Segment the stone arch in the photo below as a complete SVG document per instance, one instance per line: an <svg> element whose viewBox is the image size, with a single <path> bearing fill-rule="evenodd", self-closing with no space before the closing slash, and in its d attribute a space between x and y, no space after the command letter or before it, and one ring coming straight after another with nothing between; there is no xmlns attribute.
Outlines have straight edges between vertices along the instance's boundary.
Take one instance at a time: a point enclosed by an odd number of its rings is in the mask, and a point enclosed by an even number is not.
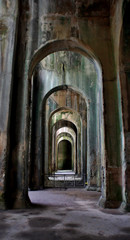
<svg viewBox="0 0 130 240"><path fill-rule="evenodd" d="M75 174L76 173L77 167L77 154L76 154L77 152L76 141L77 143L76 139L77 141L76 137L76 133L70 128L66 127L61 127L63 128L59 128L56 133L56 152L55 150L56 154L56 158L57 160L58 150L58 145L62 140L66 140L70 142L71 144L71 172L72 170Z"/></svg>
<svg viewBox="0 0 130 240"><path fill-rule="evenodd" d="M45 123L44 125L45 119L44 119L45 114L42 114L44 111L45 104L48 97L53 93L60 90L66 90L64 89L69 90L69 88L72 92L73 91L84 99L85 105L86 112L87 114L86 119L89 118L89 101L82 91L74 87L67 85L61 85L52 89L44 96L42 104L42 109L41 113L42 121L41 119L42 129L43 129L42 132L44 132L44 127ZM31 172L30 176L34 175L33 171L33 167L34 163L32 163L31 166ZM42 165L41 170L42 168L42 172L44 172L44 158L41 162ZM43 153L45 148L46 148L44 144L43 143L44 147L42 148L41 146L42 151L41 156L45 155ZM29 185L32 190L31 178L33 177L30 177L30 185ZM41 188L43 184L44 186L44 181L40 180L41 184ZM85 155L87 159L86 153L87 155L87 153L84 152L84 157ZM64 109L68 110L69 109L64 107L63 110ZM42 137L42 142L44 142L44 140ZM36 165L35 167L35 173L36 171ZM41 173L42 177L43 175L43 173ZM61 108L61 109L58 110L58 111L63 109ZM88 124L88 128L89 130L89 126ZM44 136L44 134L41 135ZM69 110L71 110L70 108ZM73 111L75 111L74 109ZM34 180L34 177L33 178Z"/></svg>
<svg viewBox="0 0 130 240"><path fill-rule="evenodd" d="M50 120L54 114L55 114L59 112L66 111L74 113L79 115L79 116L81 123L82 126L82 119L81 121L82 117L81 118L80 113L77 113L77 111L73 109L66 107L62 107L58 108L56 110L52 111L52 113L50 114L48 126L50 126ZM82 138L81 139L81 142L83 142L83 140L85 137L86 141L86 145L87 147L87 128L85 133L85 129L84 128L84 132L82 128L81 128L82 130L81 131L83 132L83 136L81 133L81 137L79 133L78 134L78 139ZM70 86L60 86L60 89L71 89ZM87 106L87 102L86 105L86 114L87 112L86 119L86 126L87 124L88 113ZM88 152L87 150L85 154L85 147L84 148L84 160L86 157L86 162L87 160L87 152ZM51 90L55 91L54 92L59 90L59 88L55 88ZM79 150L80 141L79 143L80 140L77 141L78 147ZM50 147L52 143L50 142L52 138L51 136L50 138L49 145ZM83 155L83 154L82 150L83 151L81 148L81 153L79 153L79 155ZM76 127L76 123L74 122L74 118L72 122ZM61 121L64 122L62 121L67 121L67 120L60 119L62 120L59 120L59 122ZM50 148L49 153L51 153L51 149ZM75 131L78 132L77 128ZM51 93L53 91L50 91L50 95ZM80 96L79 90L78 93ZM51 156L48 158L51 159ZM68 123L69 123L69 119L68 119ZM81 156L78 158L82 158ZM84 165L88 165L86 164L84 163ZM50 137L50 132L49 135ZM84 136L84 138L82 137ZM85 143L83 144L85 145ZM73 91L73 88L72 89ZM78 127L79 129L79 126Z"/></svg>
<svg viewBox="0 0 130 240"><path fill-rule="evenodd" d="M99 60L95 55L90 47L85 45L83 42L78 39L73 38L71 39L52 40L51 40L42 45L39 49L37 49L32 57L29 65L28 78L29 79L31 79L32 75L36 65L44 58L50 54L59 51L68 51L77 52L84 56L88 58L94 63L97 70L100 76L101 79L102 75L102 68Z"/></svg>
<svg viewBox="0 0 130 240"><path fill-rule="evenodd" d="M45 114L43 114L45 110L44 108L45 108L46 101L47 99L51 94L60 90L69 90L73 91L84 99L86 112L87 114L86 119L89 118L89 100L88 102L87 98L82 91L74 87L67 85L61 85L52 89L44 96L42 104L41 116L42 134L42 142L44 142L44 136L45 118ZM41 187L44 186L44 179L43 172L45 171L44 168L44 152L47 147L46 148L44 143L42 148L41 146L41 155L42 157L41 162L41 166L42 172L38 175L43 177L38 177L42 179L38 181L42 182L41 183ZM33 163L32 161L30 171L31 169L30 178L30 182L29 186L32 190L33 189L32 186L33 185L34 185L34 181L32 185L31 180L32 182L32 177L36 171L36 165L35 163L35 168L34 165L34 161ZM67 106L62 108L58 109L58 111L64 109L68 110ZM69 109L69 111L73 111L77 112L75 110ZM33 179L38 179L37 177L33 177ZM47 138L46 140L45 142L47 142ZM51 113L54 114L54 112ZM85 157L85 152L84 155ZM35 169L34 171L33 168ZM89 125L88 126L89 128ZM87 159L87 156L86 157Z"/></svg>
<svg viewBox="0 0 130 240"><path fill-rule="evenodd" d="M66 139L62 139L58 142L57 147L57 170L72 170L72 144L70 140Z"/></svg>
<svg viewBox="0 0 130 240"><path fill-rule="evenodd" d="M101 67L98 60L95 57L91 50L87 47L81 42L76 40L57 40L55 41L50 41L45 44L46 45L41 46L41 48L37 50L32 58L29 69L29 80L33 72L35 67L37 63L50 54L55 52L58 51L64 50L65 51L70 51L79 53L84 56L88 58L93 62L96 69L97 75L98 73L98 78L99 82L102 82L102 74ZM44 97L43 105L44 105L46 98L53 92L58 90L59 89L68 89L70 88L77 92L78 92L82 95L83 94L82 90L76 89L75 87L67 85L60 85L62 86L55 87L55 88L50 90ZM89 115L89 101L85 95L85 100L87 104L88 109L87 114ZM89 116L87 116L88 120L89 118Z"/></svg>
<svg viewBox="0 0 130 240"><path fill-rule="evenodd" d="M59 121L55 122L53 126L52 127L52 131L50 128L49 137L50 141L49 142L49 151L48 160L49 162L54 161L55 152L52 153L51 149L53 148L51 147L54 143L54 140L53 141L52 138L53 135L53 139L56 139L57 141L57 133L60 132L61 129L63 129L60 135L62 135L64 131L64 128L67 128L71 130L68 133L72 139L75 144L75 159L77 160L77 153L79 150L81 143L82 143L81 134L79 134L78 127L76 126L76 122L73 121L75 120L70 121L66 119L60 119ZM78 163L79 161L81 166L82 157L81 154L82 154L82 150L78 158ZM76 160L75 163L75 173L77 173L77 162ZM57 109L57 113L61 111ZM55 113L55 111L53 115L52 113L52 118ZM53 134L53 130L54 128L54 132ZM51 120L51 115L50 118ZM87 158L87 156L85 157ZM87 161L87 159L85 160ZM67 112L67 109L66 110ZM87 147L87 144L86 145Z"/></svg>

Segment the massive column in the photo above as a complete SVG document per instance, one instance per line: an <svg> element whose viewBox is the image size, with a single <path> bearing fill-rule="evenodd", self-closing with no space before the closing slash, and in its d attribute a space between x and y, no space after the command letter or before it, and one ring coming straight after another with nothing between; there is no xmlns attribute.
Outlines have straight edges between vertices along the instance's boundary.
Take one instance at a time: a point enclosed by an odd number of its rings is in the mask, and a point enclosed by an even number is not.
<svg viewBox="0 0 130 240"><path fill-rule="evenodd" d="M122 0L111 3L110 15L110 19L109 34L110 38L109 42L106 42L107 56L102 55L101 58L103 57L102 64L103 62L104 82L103 92L104 94L104 112L105 134L105 153L106 161L105 171L103 171L103 179L106 178L105 184L104 185L104 189L106 189L104 199L105 199L104 204L105 207L115 208L120 207L121 203L123 199L123 180L122 175L123 153L124 152L123 145L123 128L122 117L121 98L121 94L119 74L119 44L121 25L121 20Z"/></svg>
<svg viewBox="0 0 130 240"><path fill-rule="evenodd" d="M12 82L14 66L15 52L15 48L17 31L18 9L18 2L17 0L11 1L1 0L0 3L0 208L5 208L6 206L6 182L7 172L9 157L9 150L10 146L9 137L10 115L11 109L12 87Z"/></svg>
<svg viewBox="0 0 130 240"><path fill-rule="evenodd" d="M19 13L18 34L17 44L16 49L16 57L14 75L13 100L12 102L11 121L11 151L10 170L8 176L8 198L11 199L10 203L12 203L10 207L18 208L19 207L25 207L28 203L28 155L29 133L29 114L30 110L29 106L30 102L30 92L31 84L28 80L28 72L29 64L32 52L32 44L34 47L37 42L37 22L35 18L36 10L38 4L33 1L24 0L19 2L19 9L20 9ZM35 32L33 32L32 26L35 27ZM35 44L33 44L34 40Z"/></svg>
<svg viewBox="0 0 130 240"><path fill-rule="evenodd" d="M123 200L122 207L126 210L130 211L130 59L130 13L129 15L130 9L130 2L128 1L124 1L123 10L122 8L123 18L122 29L121 40L120 45L121 43L120 60L120 73L122 92L122 106L123 110L124 130L124 134L125 138L124 145L125 151L123 165L123 181L124 185L123 194Z"/></svg>

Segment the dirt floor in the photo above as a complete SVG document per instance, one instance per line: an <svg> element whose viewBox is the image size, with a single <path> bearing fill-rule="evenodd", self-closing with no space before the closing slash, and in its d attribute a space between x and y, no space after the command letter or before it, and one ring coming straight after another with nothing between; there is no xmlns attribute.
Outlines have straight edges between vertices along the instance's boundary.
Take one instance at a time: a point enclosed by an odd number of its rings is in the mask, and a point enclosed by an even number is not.
<svg viewBox="0 0 130 240"><path fill-rule="evenodd" d="M98 207L97 203L100 196L100 193L86 191L85 189L77 189L59 190L53 189L55 190L34 191L30 191L29 194L31 200L34 204L34 208L26 209L12 210L0 211L0 239L5 240L11 239L40 240L108 240L106 239L115 240L130 240L130 213L124 213L119 210L102 209Z"/></svg>

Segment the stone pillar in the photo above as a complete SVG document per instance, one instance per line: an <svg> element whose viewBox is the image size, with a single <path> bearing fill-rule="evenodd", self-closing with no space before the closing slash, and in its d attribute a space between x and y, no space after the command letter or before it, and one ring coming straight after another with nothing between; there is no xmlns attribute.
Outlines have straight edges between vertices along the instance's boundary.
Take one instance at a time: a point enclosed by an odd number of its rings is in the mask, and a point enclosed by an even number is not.
<svg viewBox="0 0 130 240"><path fill-rule="evenodd" d="M118 1L114 1L111 5L110 14L109 30L108 28L107 34L109 37L109 41L104 41L106 48L106 53L104 56L105 48L101 55L103 70L103 86L104 108L104 118L105 140L105 161L103 161L102 171L103 193L102 201L100 203L106 207L111 208L117 208L121 206L123 195L123 188L122 169L124 148L123 143L123 130L122 117L121 98L121 94L119 74L119 49L120 51L119 43L120 35L122 20L121 18L122 14L122 0Z"/></svg>
<svg viewBox="0 0 130 240"><path fill-rule="evenodd" d="M12 77L14 61L15 47L16 39L18 8L18 2L17 0L11 1L1 0L0 3L0 208L5 208L6 206L6 193L5 195L6 189L6 180L7 172L9 157L9 147L10 149L9 134L10 114L11 108L10 110L11 105Z"/></svg>
<svg viewBox="0 0 130 240"><path fill-rule="evenodd" d="M126 155L126 162L124 170L125 184L125 198L123 203L122 206L125 210L130 211L130 132L127 132L125 135L125 141L126 145L125 143Z"/></svg>
<svg viewBox="0 0 130 240"><path fill-rule="evenodd" d="M34 41L36 45L37 28L34 29L35 33L33 31L34 21L35 23L34 15L34 11L36 14L36 10L37 4L32 0L24 0L19 2L19 7L20 11L19 13L18 36L16 50L16 58L14 74L14 82L13 95L11 121L11 145L12 143L11 152L11 160L10 167L11 165L10 176L10 182L14 182L12 187L10 183L10 190L9 194L12 201L12 207L17 208L25 207L29 204L28 193L28 151L29 139L30 121L29 117L30 111L30 99L31 83L28 79L28 72L30 60L34 45L33 42Z"/></svg>
<svg viewBox="0 0 130 240"><path fill-rule="evenodd" d="M128 46L126 50L125 48L125 54L123 51L124 56L123 57L122 55L123 61L125 57L126 63L125 61L124 66L122 65L120 73L120 75L122 83L122 91L123 105L124 131L124 135L125 139L124 140L124 145L125 150L123 166L123 178L124 186L123 197L123 201L122 206L125 210L130 211L130 82L130 67L128 63L129 59L130 49L130 40L126 40L128 45L129 42L129 48ZM124 41L124 45L126 45Z"/></svg>
<svg viewBox="0 0 130 240"><path fill-rule="evenodd" d="M42 109L42 85L41 80L39 77L38 70L37 70L34 75L33 78L32 103L32 114L31 119L32 117L31 142L31 147L30 152L31 150L30 157L30 177L29 186L31 190L35 190L38 189L43 188L42 178L43 172L43 154L42 149L44 146L42 133L43 129L42 122L42 114L43 116ZM42 147L41 145L42 143Z"/></svg>
<svg viewBox="0 0 130 240"><path fill-rule="evenodd" d="M122 117L120 113L120 103L119 98L118 81L117 79L114 79L110 80L104 81L104 106L105 134L106 164L106 172L103 173L106 182L105 183L104 188L106 188L106 195L105 193L104 198L100 203L100 205L104 205L104 207L112 208L116 208L121 206L120 205L122 201L122 171L121 152L120 148L121 144L121 124L120 117Z"/></svg>
<svg viewBox="0 0 130 240"><path fill-rule="evenodd" d="M130 30L130 13L129 15L130 9L130 2L128 1L124 1L122 11L123 15L122 16L123 23L122 21L122 32L120 42L121 47L120 56L120 77L121 81L122 99L123 118L124 130L124 151L125 149L124 159L122 163L123 165L123 179L123 197L122 208L125 210L130 211L130 59Z"/></svg>

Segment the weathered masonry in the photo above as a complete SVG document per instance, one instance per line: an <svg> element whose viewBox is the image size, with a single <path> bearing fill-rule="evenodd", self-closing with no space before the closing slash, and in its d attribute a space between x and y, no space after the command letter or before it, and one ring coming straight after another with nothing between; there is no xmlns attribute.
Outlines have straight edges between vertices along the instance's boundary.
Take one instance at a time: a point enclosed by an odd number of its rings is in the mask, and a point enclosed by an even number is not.
<svg viewBox="0 0 130 240"><path fill-rule="evenodd" d="M130 13L130 0L93 0L89 1L83 0L22 0L0 0L0 7L0 208L23 208L29 205L28 189L43 189L47 187L61 186L64 181L77 185L82 183L86 190L101 191L101 197L98 204L103 207L116 208L121 207L126 210L130 211Z"/></svg>

